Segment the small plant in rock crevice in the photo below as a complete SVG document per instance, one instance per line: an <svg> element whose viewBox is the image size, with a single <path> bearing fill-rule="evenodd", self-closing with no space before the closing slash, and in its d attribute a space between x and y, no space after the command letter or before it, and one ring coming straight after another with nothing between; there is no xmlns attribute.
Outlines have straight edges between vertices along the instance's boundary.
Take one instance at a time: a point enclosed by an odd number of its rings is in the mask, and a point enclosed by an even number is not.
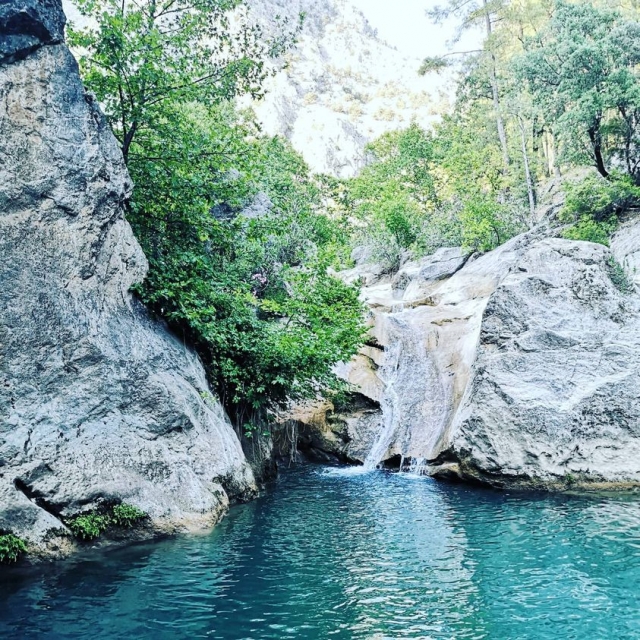
<svg viewBox="0 0 640 640"><path fill-rule="evenodd" d="M13 534L8 533L0 535L0 564L6 564L15 563L23 554L27 552L27 547L25 542L21 539Z"/></svg>
<svg viewBox="0 0 640 640"><path fill-rule="evenodd" d="M87 541L93 540L101 536L105 531L111 527L124 528L130 528L148 516L145 513L136 507L122 503L109 509L105 512L93 512L72 517L66 523L68 527L75 537Z"/></svg>
<svg viewBox="0 0 640 640"><path fill-rule="evenodd" d="M110 518L111 524L123 528L130 528L147 517L146 513L134 506L124 503L114 506Z"/></svg>
<svg viewBox="0 0 640 640"><path fill-rule="evenodd" d="M610 278L614 285L621 293L626 294L632 293L636 287L633 282L629 277L623 266L612 256L610 256L607 261L607 268Z"/></svg>
<svg viewBox="0 0 640 640"><path fill-rule="evenodd" d="M85 540L92 540L97 538L109 527L109 520L107 516L94 513L77 516L70 520L67 525L75 537Z"/></svg>

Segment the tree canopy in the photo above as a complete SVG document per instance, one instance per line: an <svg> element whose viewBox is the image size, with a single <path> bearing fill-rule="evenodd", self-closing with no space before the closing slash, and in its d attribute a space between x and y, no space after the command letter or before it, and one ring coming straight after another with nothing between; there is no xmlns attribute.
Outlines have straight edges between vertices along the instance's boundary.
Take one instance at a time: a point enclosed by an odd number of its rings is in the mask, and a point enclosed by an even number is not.
<svg viewBox="0 0 640 640"><path fill-rule="evenodd" d="M279 35L267 37L261 27L253 23L238 0L75 0L81 11L92 19L90 27L71 30L71 44L80 50L84 81L97 96L120 143L135 186L126 214L150 262L148 277L135 291L150 308L195 346L206 367L212 385L238 426L250 429L272 411L297 398L332 392L341 385L332 372L334 365L353 356L364 339L364 316L356 287L346 285L329 273L336 247L345 241L339 224L321 213L319 188L301 157L283 139L263 137L250 114L238 110L232 99L242 94L260 97L267 74L277 67L277 56L292 44L298 26L283 26Z"/></svg>

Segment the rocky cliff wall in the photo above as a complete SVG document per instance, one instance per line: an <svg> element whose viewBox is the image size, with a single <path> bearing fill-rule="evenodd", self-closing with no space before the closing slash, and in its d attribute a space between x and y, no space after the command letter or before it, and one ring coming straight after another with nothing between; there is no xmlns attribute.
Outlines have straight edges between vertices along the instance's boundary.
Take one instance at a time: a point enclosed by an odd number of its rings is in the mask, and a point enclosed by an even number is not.
<svg viewBox="0 0 640 640"><path fill-rule="evenodd" d="M354 176L366 163L365 145L385 132L409 126L413 121L428 127L444 111L449 99L443 89L447 80L421 77L416 73L422 60L408 58L382 40L361 12L348 0L247 0L257 22L268 27L275 16L287 17L294 23L301 12L305 14L304 28L297 45L286 57L287 66L268 84L265 99L254 106L266 132L271 135L282 135L288 138L315 172L344 177Z"/></svg>
<svg viewBox="0 0 640 640"><path fill-rule="evenodd" d="M382 277L373 265L361 265L343 277L365 279L364 296L372 312L372 340L380 347L373 358L364 353L341 372L381 409L370 415L365 429L351 428L340 438L335 415L323 423L318 414L303 420L303 430L315 432L316 446L333 442L334 450L366 463L377 450L376 462L392 459L422 473L477 481L495 486L531 488L624 487L640 485L640 299L635 268L640 250L640 221L636 216L623 225L612 241L612 247L560 239L545 227L518 237L480 258L465 258L458 249L445 249L417 263L408 263L394 277ZM622 278L616 262L627 267L627 276ZM349 425L348 415L337 423Z"/></svg>
<svg viewBox="0 0 640 640"><path fill-rule="evenodd" d="M29 540L32 550L59 550L66 546L62 519L109 501L127 501L148 513L155 528L169 530L210 525L218 519L232 497L248 495L255 490L255 482L230 423L208 389L202 366L196 356L158 322L153 321L129 293L130 286L145 277L147 262L122 212L131 184L118 147L94 99L82 87L75 61L62 42L64 18L59 0L11 0L0 5L0 526Z"/></svg>

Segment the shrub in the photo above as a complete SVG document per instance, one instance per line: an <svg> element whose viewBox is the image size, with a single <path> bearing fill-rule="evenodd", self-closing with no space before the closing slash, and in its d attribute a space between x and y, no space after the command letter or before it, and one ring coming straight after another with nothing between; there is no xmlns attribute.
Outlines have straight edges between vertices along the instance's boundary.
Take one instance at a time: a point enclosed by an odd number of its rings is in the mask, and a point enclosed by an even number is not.
<svg viewBox="0 0 640 640"><path fill-rule="evenodd" d="M27 548L26 544L22 539L12 534L4 534L0 536L0 563L8 564L11 563L15 563L21 555L27 552Z"/></svg>
<svg viewBox="0 0 640 640"><path fill-rule="evenodd" d="M146 513L134 506L123 503L113 507L110 520L113 525L123 528L130 528L135 524L147 517Z"/></svg>
<svg viewBox="0 0 640 640"><path fill-rule="evenodd" d="M85 540L92 540L98 538L108 527L110 523L108 516L95 513L89 513L89 514L77 516L68 521L67 525L75 537Z"/></svg>
<svg viewBox="0 0 640 640"><path fill-rule="evenodd" d="M566 195L565 204L560 213L559 217L562 222L579 222L586 216L598 222L608 222L640 203L640 188L634 185L629 176L612 175L608 180L594 174L590 174L583 180L566 185Z"/></svg>
<svg viewBox="0 0 640 640"><path fill-rule="evenodd" d="M67 525L75 537L85 540L94 540L104 533L110 526L121 528L130 528L135 524L148 516L145 513L136 507L125 503L121 503L104 512L93 512L73 517L66 522Z"/></svg>
<svg viewBox="0 0 640 640"><path fill-rule="evenodd" d="M635 288L633 281L628 276L623 266L611 255L608 259L607 264L609 275L614 285L621 293L626 294L633 292Z"/></svg>
<svg viewBox="0 0 640 640"><path fill-rule="evenodd" d="M609 241L610 235L617 229L617 221L614 217L600 222L587 215L583 215L578 222L562 232L562 236L566 239L591 242L609 246Z"/></svg>

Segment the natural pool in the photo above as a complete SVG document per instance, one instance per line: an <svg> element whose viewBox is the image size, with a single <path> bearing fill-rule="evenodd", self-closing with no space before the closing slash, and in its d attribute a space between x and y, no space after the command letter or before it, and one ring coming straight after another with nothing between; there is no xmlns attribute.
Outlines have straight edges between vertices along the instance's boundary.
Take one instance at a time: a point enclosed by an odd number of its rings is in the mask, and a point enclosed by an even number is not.
<svg viewBox="0 0 640 640"><path fill-rule="evenodd" d="M629 497L525 495L446 485L404 474L310 467L285 472L267 496L235 509L211 535L186 537L112 551L57 565L38 577L0 578L0 638L172 639L183 638L430 638L565 639L640 638L640 498Z"/></svg>

